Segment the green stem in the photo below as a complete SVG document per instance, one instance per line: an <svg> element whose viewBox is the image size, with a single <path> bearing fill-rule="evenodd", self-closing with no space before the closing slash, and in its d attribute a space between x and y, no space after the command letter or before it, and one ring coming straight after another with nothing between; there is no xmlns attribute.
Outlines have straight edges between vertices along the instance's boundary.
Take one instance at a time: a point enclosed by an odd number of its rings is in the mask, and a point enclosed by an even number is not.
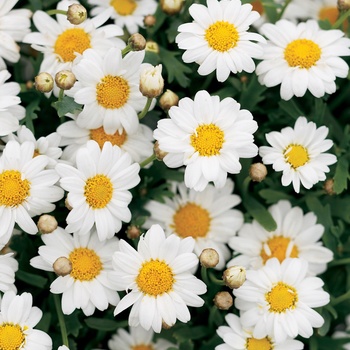
<svg viewBox="0 0 350 350"><path fill-rule="evenodd" d="M62 101L62 100L64 96L64 90L62 89L60 89L58 97L58 101Z"/></svg>
<svg viewBox="0 0 350 350"><path fill-rule="evenodd" d="M343 23L350 15L350 9L348 10L341 15L336 22L332 25L332 29L338 29Z"/></svg>
<svg viewBox="0 0 350 350"><path fill-rule="evenodd" d="M68 338L66 326L64 319L64 316L61 307L59 297L57 294L52 294L53 296L55 306L59 322L61 333L62 341L65 346L69 347L69 343Z"/></svg>
<svg viewBox="0 0 350 350"><path fill-rule="evenodd" d="M344 265L350 264L350 258L342 258L344 259L335 260L329 263L328 266L331 267L335 266Z"/></svg>
<svg viewBox="0 0 350 350"><path fill-rule="evenodd" d="M51 16L57 14L61 14L67 16L67 11L55 9L51 10L46 11L47 14Z"/></svg>
<svg viewBox="0 0 350 350"><path fill-rule="evenodd" d="M343 302L350 299L350 290L348 291L342 295L338 297L331 300L331 305L334 306Z"/></svg>
<svg viewBox="0 0 350 350"><path fill-rule="evenodd" d="M311 339L310 337L310 344L309 342L310 348L310 350L317 350L318 348L317 340L316 339L312 337Z"/></svg>
<svg viewBox="0 0 350 350"><path fill-rule="evenodd" d="M277 20L281 19L286 9L291 1L292 0L287 0L281 10L281 12L280 12Z"/></svg>
<svg viewBox="0 0 350 350"><path fill-rule="evenodd" d="M130 45L127 45L122 51L122 57L124 58L128 53L132 51L132 49Z"/></svg>
<svg viewBox="0 0 350 350"><path fill-rule="evenodd" d="M225 282L221 279L216 278L214 274L213 273L209 273L208 275L211 282L215 283L216 285L223 286L225 285Z"/></svg>
<svg viewBox="0 0 350 350"><path fill-rule="evenodd" d="M140 167L143 168L147 165L155 160L156 160L156 158L155 154L152 154L152 155L140 163Z"/></svg>
<svg viewBox="0 0 350 350"><path fill-rule="evenodd" d="M207 268L206 268L202 266L201 267L201 277L203 282L208 286L210 282L209 281L208 273Z"/></svg>
<svg viewBox="0 0 350 350"><path fill-rule="evenodd" d="M141 120L147 113L150 107L152 102L152 98L147 98L147 100L146 104L144 108L138 115L139 120Z"/></svg>

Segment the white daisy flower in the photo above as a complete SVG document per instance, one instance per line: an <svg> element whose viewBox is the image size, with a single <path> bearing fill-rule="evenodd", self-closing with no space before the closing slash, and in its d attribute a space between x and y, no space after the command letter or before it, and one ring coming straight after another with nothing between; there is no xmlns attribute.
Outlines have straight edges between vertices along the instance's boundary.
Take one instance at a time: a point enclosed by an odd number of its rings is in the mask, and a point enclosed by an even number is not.
<svg viewBox="0 0 350 350"><path fill-rule="evenodd" d="M78 80L73 87L73 88L67 91L67 95L72 96L77 103L84 105L82 112L77 117L77 123L80 127L90 129L95 129L103 126L105 132L109 134L114 134L118 129L121 133L123 127L128 134L136 133L139 123L137 113L144 108L147 98L143 96L139 90L140 73L145 53L144 51L130 52L123 58L120 50L112 47L103 58L95 50L87 50L77 65L73 67L73 71Z"/></svg>
<svg viewBox="0 0 350 350"><path fill-rule="evenodd" d="M240 318L236 315L231 313L224 316L228 326L221 326L217 329L217 333L225 342L215 347L215 350L241 350L245 349L250 350L296 350L303 349L304 345L302 342L288 338L281 342L277 343L270 336L266 336L263 338L258 339L252 336L253 331L251 327L243 327Z"/></svg>
<svg viewBox="0 0 350 350"><path fill-rule="evenodd" d="M5 292L9 290L16 292L17 290L14 284L15 282L15 273L18 269L18 264L17 260L13 257L14 253L9 253L7 254L1 254L0 257L0 291L4 293Z"/></svg>
<svg viewBox="0 0 350 350"><path fill-rule="evenodd" d="M209 181L213 181L215 186L221 189L225 184L228 173L238 174L242 168L238 158L249 158L257 155L257 146L253 143L254 139L252 134L257 130L257 124L248 110L240 110L240 104L231 98L226 98L221 101L218 96L210 96L207 91L202 90L196 93L194 100L186 97L180 100L178 106L171 107L169 111L170 119L159 120L157 128L154 132L154 138L158 140L160 149L168 153L163 160L168 167L175 168L186 164L185 175L185 183L188 188L192 188L196 191L203 191Z"/></svg>
<svg viewBox="0 0 350 350"><path fill-rule="evenodd" d="M198 265L198 257L192 253L195 241L189 237L182 240L174 234L166 238L163 229L158 225L154 225L140 238L137 251L124 240L119 241L119 250L113 254L113 265L115 272L109 276L116 284L118 290L129 290L128 294L119 302L114 312L114 316L120 313L133 304L129 317L129 326L140 326L147 330L151 328L158 333L162 330L162 322L170 326L174 325L177 319L184 323L188 322L191 316L187 306L200 307L205 303L198 295L206 293L206 285L190 272Z"/></svg>
<svg viewBox="0 0 350 350"><path fill-rule="evenodd" d="M32 14L30 10L22 8L22 9L12 9L17 4L18 0L3 0L0 4L0 69L6 69L6 64L4 59L12 63L18 62L20 58L20 48L16 41L20 43L26 34L30 32L30 18Z"/></svg>
<svg viewBox="0 0 350 350"><path fill-rule="evenodd" d="M324 306L329 303L330 298L329 294L322 289L323 281L317 277L306 277L308 269L308 262L299 258L294 259L290 258L286 259L280 264L277 258L272 258L267 261L264 267L259 270L248 270L245 283L239 288L233 291L235 298L235 305L241 312L241 322L244 327L253 327L253 337L259 339L268 336L273 337L276 342L286 341L287 337L295 338L298 334L305 338L309 338L313 333L313 327L318 328L323 325L324 319L313 308Z"/></svg>
<svg viewBox="0 0 350 350"><path fill-rule="evenodd" d="M218 81L223 82L229 77L230 72L235 73L245 71L251 74L255 69L255 64L252 58L260 58L263 52L260 46L250 41L266 42L260 34L247 32L250 25L260 17L259 13L252 10L252 4L246 4L242 5L240 0L207 0L207 7L200 4L194 4L190 6L189 11L194 21L190 23L181 24L178 29L179 33L176 38L176 42L180 49L186 50L182 57L183 61L187 63L195 62L199 64L198 73L201 75L207 75L216 70L216 76Z"/></svg>
<svg viewBox="0 0 350 350"><path fill-rule="evenodd" d="M289 100L294 95L298 97L304 96L308 89L314 97L323 97L326 93L331 94L336 91L336 86L335 81L337 77L345 78L347 76L349 67L345 61L338 56L350 56L350 39L344 37L344 33L339 30L321 30L316 21L310 20L304 23L295 24L286 20L281 20L273 24L267 23L262 26L260 30L269 40L266 44L261 44L264 49L263 61L258 64L256 71L260 83L268 87L272 87L281 84L280 93L282 99Z"/></svg>
<svg viewBox="0 0 350 350"><path fill-rule="evenodd" d="M301 207L292 207L290 202L282 200L268 208L277 225L276 231L267 231L255 220L251 223L245 223L239 232L237 237L232 237L229 242L229 246L237 253L241 254L231 260L227 266L242 265L248 268L257 269L263 266L267 260L275 257L281 262L287 258L301 258L309 262L309 269L308 274L314 275L319 274L325 271L327 267L327 263L333 259L333 252L322 246L321 238L325 229L321 224L317 224L317 217L312 211L304 215Z"/></svg>
<svg viewBox="0 0 350 350"><path fill-rule="evenodd" d="M15 223L19 225L22 230L30 234L36 234L38 231L36 224L31 217L53 211L56 206L51 202L56 202L62 198L64 193L62 189L55 185L59 177L55 170L51 169L45 169L49 161L48 157L43 155L33 158L34 152L34 145L30 142L25 142L21 145L15 141L9 141L6 145L0 160L0 241L5 244L10 239Z"/></svg>
<svg viewBox="0 0 350 350"><path fill-rule="evenodd" d="M76 154L79 149L85 145L87 141L92 140L96 141L102 149L104 143L108 141L115 145L120 147L124 151L130 154L133 161L139 163L151 156L153 153L153 131L147 125L139 124L136 132L128 135L123 127L121 132L117 131L113 134L107 134L102 127L94 129L88 129L80 127L75 120L62 123L57 129L57 133L61 136L60 146L65 146L61 159L69 162L75 164Z"/></svg>
<svg viewBox="0 0 350 350"><path fill-rule="evenodd" d="M299 117L295 123L294 128L288 127L282 129L281 132L271 132L265 135L268 142L272 147L262 146L259 149L259 153L262 158L264 164L272 164L274 171L282 171L282 185L287 186L292 183L295 192L299 193L300 189L300 183L307 189L309 189L318 182L326 179L325 173L329 172L329 165L334 164L337 160L335 155L324 152L330 149L333 144L332 140L326 138L329 129L325 126L317 128L315 122L308 122L305 117Z"/></svg>
<svg viewBox="0 0 350 350"><path fill-rule="evenodd" d="M40 72L46 72L54 76L58 72L62 70L72 70L73 62L77 55L82 54L87 48L93 48L101 54L106 52L112 47L124 48L125 44L122 40L115 37L123 34L123 30L119 27L115 25L103 25L110 17L111 11L107 10L95 18L85 20L81 25L73 25L68 21L66 16L59 14L56 17L57 21L43 11L36 11L33 17L33 21L39 32L34 32L26 35L23 41L32 45L34 49L43 53L44 57L40 67ZM67 11L69 5L76 3L76 1L64 0L57 3L57 9ZM59 90L55 84L54 90L56 96Z"/></svg>
<svg viewBox="0 0 350 350"><path fill-rule="evenodd" d="M209 184L203 192L197 192L191 189L187 189L184 183L178 184L173 182L173 192L175 196L171 198L164 198L165 204L154 201L150 201L144 208L149 211L151 215L149 219L145 222L144 226L148 228L157 223L164 227L167 235L176 234L181 238L192 237L196 240L194 251L198 257L205 248L213 248L219 253L219 262L215 269L223 269L231 254L226 244L232 236L234 236L243 224L243 215L240 211L232 208L241 202L240 197L232 193L234 186L232 180L228 179L225 186L220 190Z"/></svg>
<svg viewBox="0 0 350 350"><path fill-rule="evenodd" d="M115 24L121 27L125 27L129 34L133 34L139 31L139 28L144 28L144 20L145 16L154 14L156 10L157 6L157 2L154 0L88 0L89 5L96 6L91 10L91 14L94 16L99 14L107 8L112 9L111 18L114 20Z"/></svg>
<svg viewBox="0 0 350 350"><path fill-rule="evenodd" d="M136 186L140 180L138 173L140 168L139 164L133 163L129 154L123 151L118 146L112 146L111 142L106 142L101 150L97 142L91 140L82 148L77 153L76 160L77 166L76 168L66 164L57 164L56 169L61 177L60 184L65 190L69 192L67 198L72 209L66 218L68 225L65 229L69 232L76 232L82 235L87 234L95 224L100 241L113 237L115 233L120 231L123 222L129 222L131 219L131 213L127 205L131 202L132 196L128 190Z"/></svg>
<svg viewBox="0 0 350 350"><path fill-rule="evenodd" d="M33 299L31 294L26 292L16 296L13 291L8 291L3 296L1 301L0 318L0 348L3 349L39 350L52 350L52 341L48 334L40 330L33 329L38 323L42 317L42 311L37 307L32 306Z"/></svg>
<svg viewBox="0 0 350 350"><path fill-rule="evenodd" d="M129 332L121 328L112 337L108 342L108 346L109 350L166 350L170 348L178 348L176 345L164 339L158 338L155 342L153 341L154 333L152 329L146 330L140 326L135 327L129 327Z"/></svg>
<svg viewBox="0 0 350 350"><path fill-rule="evenodd" d="M93 314L96 308L101 311L106 310L109 304L116 305L120 299L118 294L107 277L109 271L112 271L112 256L118 247L118 240L115 236L108 240L101 242L95 230L89 232L82 236L74 233L73 237L62 228L59 227L50 234L40 236L45 244L39 248L39 256L33 258L29 261L33 267L47 271L54 271L54 263L60 258L64 258L62 265L66 262L71 266L70 273L56 278L51 284L50 291L55 294L62 294L62 310L64 314L70 314L76 309L82 309L85 315L89 316Z"/></svg>

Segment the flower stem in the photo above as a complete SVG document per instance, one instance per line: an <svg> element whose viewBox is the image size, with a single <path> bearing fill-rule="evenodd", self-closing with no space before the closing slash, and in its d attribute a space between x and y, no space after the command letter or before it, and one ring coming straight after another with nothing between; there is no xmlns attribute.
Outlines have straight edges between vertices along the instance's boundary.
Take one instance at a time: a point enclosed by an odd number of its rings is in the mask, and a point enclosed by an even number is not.
<svg viewBox="0 0 350 350"><path fill-rule="evenodd" d="M216 285L223 286L225 285L225 282L221 279L216 278L216 277L213 273L209 273L208 275L211 282L215 283Z"/></svg>
<svg viewBox="0 0 350 350"><path fill-rule="evenodd" d="M332 26L332 29L338 29L343 23L350 15L350 9L348 10L342 14Z"/></svg>
<svg viewBox="0 0 350 350"><path fill-rule="evenodd" d="M347 291L347 292L336 298L332 299L331 304L333 306L334 306L347 300L350 299L350 290Z"/></svg>
<svg viewBox="0 0 350 350"><path fill-rule="evenodd" d="M64 90L62 89L60 89L58 97L58 101L62 101L62 100L64 96Z"/></svg>
<svg viewBox="0 0 350 350"><path fill-rule="evenodd" d="M292 0L287 0L283 6L280 13L279 12L278 20L281 19L286 9L291 1Z"/></svg>
<svg viewBox="0 0 350 350"><path fill-rule="evenodd" d="M336 260L333 261L328 264L329 266L330 267L342 265L345 265L350 264L350 258L346 258L342 259Z"/></svg>
<svg viewBox="0 0 350 350"><path fill-rule="evenodd" d="M155 154L152 154L152 155L140 163L139 163L141 168L143 168L147 165L155 160L156 160L156 158Z"/></svg>
<svg viewBox="0 0 350 350"><path fill-rule="evenodd" d="M124 58L128 53L132 51L132 49L130 45L127 45L122 51L122 57Z"/></svg>
<svg viewBox="0 0 350 350"><path fill-rule="evenodd" d="M69 347L69 343L68 338L66 326L64 319L64 317L60 304L59 296L56 294L52 294L53 296L55 306L59 322L61 332L62 342L65 346Z"/></svg>
<svg viewBox="0 0 350 350"><path fill-rule="evenodd" d="M67 11L55 9L51 10L46 11L47 14L51 16L51 15L60 14L67 16Z"/></svg>
<svg viewBox="0 0 350 350"><path fill-rule="evenodd" d="M139 120L141 120L147 113L151 105L152 99L153 98L147 98L147 100L146 104L144 108L138 115Z"/></svg>

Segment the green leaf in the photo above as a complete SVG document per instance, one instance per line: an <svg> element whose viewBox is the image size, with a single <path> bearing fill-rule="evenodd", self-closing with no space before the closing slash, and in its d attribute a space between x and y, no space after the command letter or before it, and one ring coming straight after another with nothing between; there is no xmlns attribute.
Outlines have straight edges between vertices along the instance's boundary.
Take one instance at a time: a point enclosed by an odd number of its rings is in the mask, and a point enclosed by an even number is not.
<svg viewBox="0 0 350 350"><path fill-rule="evenodd" d="M79 104L75 102L73 98L65 95L62 99L61 101L57 101L52 103L52 105L57 111L59 118L63 117L68 113L74 113L82 110L82 105Z"/></svg>
<svg viewBox="0 0 350 350"><path fill-rule="evenodd" d="M108 332L115 331L119 328L120 328L124 327L128 325L128 321L122 321L118 322L114 320L105 319L101 318L90 317L90 318L85 319L85 322L89 328Z"/></svg>
<svg viewBox="0 0 350 350"><path fill-rule="evenodd" d="M262 2L263 8L264 6L264 11L266 14L268 18L271 23L275 23L279 18L279 13L278 15L277 8L279 7L275 2L274 0L263 0Z"/></svg>
<svg viewBox="0 0 350 350"><path fill-rule="evenodd" d="M292 98L291 100L287 101L281 100L279 103L279 105L280 109L295 120L297 120L297 118L304 115L305 114L299 107Z"/></svg>
<svg viewBox="0 0 350 350"><path fill-rule="evenodd" d="M40 330L46 333L48 333L50 326L52 316L51 312L48 312L48 311L44 313L43 314L42 318L41 318L39 323L37 324L35 328Z"/></svg>
<svg viewBox="0 0 350 350"><path fill-rule="evenodd" d="M40 103L40 98L36 98L31 102L29 104L26 108L26 114L25 119L21 122L22 124L25 123L26 127L32 131L34 135L34 129L33 120L37 119L38 117L36 112L41 110L40 109L39 105Z"/></svg>
<svg viewBox="0 0 350 350"><path fill-rule="evenodd" d="M181 345L180 343L179 350L193 350L194 348L193 342L191 340L187 340L187 341L182 343Z"/></svg>
<svg viewBox="0 0 350 350"><path fill-rule="evenodd" d="M349 178L349 162L346 157L347 156L343 156L338 159L338 160L335 172L333 189L336 194L340 194L341 193L345 190L347 189L347 182Z"/></svg>
<svg viewBox="0 0 350 350"><path fill-rule="evenodd" d="M261 197L265 200L267 204L273 204L279 201L280 200L289 200L289 201L293 199L293 196L289 195L284 192L279 191L270 189L263 189L258 192Z"/></svg>
<svg viewBox="0 0 350 350"><path fill-rule="evenodd" d="M209 318L208 321L209 325L213 325L213 326L217 327L223 324L224 323L224 319L221 313L217 307L215 306L213 306L210 310L209 314Z"/></svg>
<svg viewBox="0 0 350 350"><path fill-rule="evenodd" d="M190 327L185 326L181 328L175 331L174 331L173 335L180 343L186 341L190 339L194 340L195 339L200 339L206 337L208 334L208 328L203 326L200 326Z"/></svg>
<svg viewBox="0 0 350 350"><path fill-rule="evenodd" d="M256 109L257 104L264 99L263 93L267 90L267 87L262 85L259 83L256 75L251 75L248 77L249 81L246 87L242 92L239 101L240 105L241 103L242 108L245 108L252 112Z"/></svg>
<svg viewBox="0 0 350 350"><path fill-rule="evenodd" d="M23 271L24 270L18 270L16 273L16 279L18 279L30 285L35 286L42 289L44 288L48 281L48 279L39 275L38 275Z"/></svg>
<svg viewBox="0 0 350 350"><path fill-rule="evenodd" d="M83 326L80 321L78 317L78 312L75 312L70 315L65 315L64 317L67 329L68 335L70 334L74 336L74 337L78 337L79 333L79 330L83 328Z"/></svg>
<svg viewBox="0 0 350 350"><path fill-rule="evenodd" d="M330 227L333 226L333 221L332 219L331 212L329 204L325 205L323 205L317 197L311 196L306 196L306 203L309 209L310 210L314 212L318 219L318 222L322 224L325 228L329 230Z"/></svg>
<svg viewBox="0 0 350 350"><path fill-rule="evenodd" d="M317 333L321 336L325 336L328 332L329 331L332 318L330 314L327 310L323 309L322 308L321 316L322 316L324 320L324 324L320 327L322 328L317 329Z"/></svg>

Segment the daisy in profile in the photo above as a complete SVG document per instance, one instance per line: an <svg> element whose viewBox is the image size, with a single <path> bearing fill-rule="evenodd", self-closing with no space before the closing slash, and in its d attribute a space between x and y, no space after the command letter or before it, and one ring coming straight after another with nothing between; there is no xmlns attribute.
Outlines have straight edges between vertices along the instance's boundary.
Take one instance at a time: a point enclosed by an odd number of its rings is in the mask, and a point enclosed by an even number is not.
<svg viewBox="0 0 350 350"><path fill-rule="evenodd" d="M121 50L112 47L103 57L95 50L87 50L77 65L73 67L73 72L78 80L75 84L73 88L67 91L67 95L72 96L77 103L84 105L82 111L77 117L77 123L79 127L90 129L95 129L103 126L104 131L109 134L113 134L118 130L122 133L122 127L129 134L135 133L138 128L139 122L137 114L144 108L147 98L142 95L139 89L139 84L141 68L141 64L145 55L144 51L130 52L123 59Z"/></svg>
<svg viewBox="0 0 350 350"><path fill-rule="evenodd" d="M196 243L194 251L198 257L205 248L214 248L219 253L219 262L216 268L220 270L224 268L226 262L230 256L230 252L226 244L232 236L234 236L243 223L243 214L238 210L233 208L241 202L240 197L232 193L234 186L233 182L229 178L224 187L218 191L214 186L208 185L203 192L197 192L191 189L186 188L184 183L173 183L173 189L174 197L170 198L164 198L165 204L155 201L151 201L144 207L152 214L143 226L150 228L152 224L157 223L164 227L167 235L175 234L181 238L193 237Z"/></svg>
<svg viewBox="0 0 350 350"><path fill-rule="evenodd" d="M62 198L64 193L62 189L55 185L59 178L55 170L51 169L45 169L49 161L47 156L41 155L33 158L34 152L34 144L30 142L25 142L21 144L13 140L7 143L0 159L0 242L4 244L10 239L15 223L19 225L22 230L30 234L36 234L38 230L36 225L32 218L34 216L53 211L56 206L51 202L56 202Z"/></svg>
<svg viewBox="0 0 350 350"><path fill-rule="evenodd" d="M326 174L330 170L328 166L334 164L337 160L335 155L324 152L330 149L333 145L332 140L326 138L329 129L324 125L318 128L314 122L308 122L305 117L299 117L295 123L294 128L288 127L282 129L281 132L271 132L265 135L266 138L271 147L263 146L259 147L259 153L262 158L264 164L272 164L274 171L282 171L282 186L289 186L292 182L295 192L299 193L300 189L300 183L307 189L309 189L318 182L326 179Z"/></svg>
<svg viewBox="0 0 350 350"><path fill-rule="evenodd" d="M121 328L116 332L108 342L108 346L109 350L166 350L170 348L178 348L176 345L164 339L158 338L157 341L153 341L154 333L152 329L146 330L140 326L135 327L129 327L129 332Z"/></svg>
<svg viewBox="0 0 350 350"><path fill-rule="evenodd" d="M169 111L170 119L163 119L158 122L157 128L154 132L154 137L159 143L159 148L163 151L168 153L163 160L168 167L173 168L185 165L185 184L187 188L192 188L196 191L203 191L210 181L214 182L215 187L222 188L225 184L228 173L238 174L242 168L238 158L250 158L257 155L257 147L254 143L253 133L257 130L257 124L249 110L240 110L240 104L231 98L225 98L221 102L219 96L210 96L207 91L202 90L196 93L194 100L186 97L180 100L178 106L171 107Z"/></svg>
<svg viewBox="0 0 350 350"><path fill-rule="evenodd" d="M120 239L119 250L113 254L113 262L114 272L108 276L116 285L118 291L130 291L120 300L113 314L117 315L132 305L129 317L129 326L135 327L140 325L147 330L152 329L159 334L162 327L162 322L169 326L174 325L177 319L184 323L188 322L191 316L187 306L200 307L204 304L204 300L198 296L206 292L206 285L191 273L198 263L198 258L193 252L195 241L189 237L182 240L174 234L166 238L164 231L159 225L153 225L145 234L141 236L136 250L125 241Z"/></svg>
<svg viewBox="0 0 350 350"><path fill-rule="evenodd" d="M17 290L14 284L15 280L15 273L18 269L18 264L17 260L13 257L14 253L9 253L7 254L1 254L0 257L0 291L4 293L5 292L9 290L16 292Z"/></svg>
<svg viewBox="0 0 350 350"><path fill-rule="evenodd" d="M255 69L255 64L252 58L258 58L262 57L263 52L260 46L252 41L265 42L265 39L261 35L252 32L248 32L249 26L260 17L259 13L252 10L252 4L242 4L240 0L207 0L207 7L200 4L192 4L189 9L190 14L194 20L190 23L181 24L178 29L179 33L176 38L176 42L180 49L186 50L182 57L183 61L187 63L195 62L199 64L198 73L201 75L207 75L216 70L216 76L218 81L223 82L229 77L230 72L236 73L244 71L251 74Z"/></svg>
<svg viewBox="0 0 350 350"><path fill-rule="evenodd" d="M309 274L314 275L319 274L325 271L327 267L327 263L333 259L333 252L322 246L321 238L325 229L321 224L317 224L317 217L312 211L304 215L301 207L292 207L290 201L282 200L268 208L277 225L276 231L267 231L255 220L251 223L245 223L238 233L238 237L232 237L229 242L229 246L236 252L241 254L229 261L228 266L238 265L242 265L248 268L256 269L260 268L270 259L275 257L281 262L287 258L301 258L309 262Z"/></svg>
<svg viewBox="0 0 350 350"><path fill-rule="evenodd" d="M115 236L103 242L100 241L95 230L87 233L83 236L74 233L72 236L59 226L56 230L49 234L44 234L41 237L45 245L39 247L39 256L33 258L29 261L33 267L47 271L54 271L59 275L51 284L50 291L55 294L62 294L62 310L64 314L70 314L76 309L82 309L85 315L89 316L93 314L96 308L101 311L106 310L109 304L115 306L120 299L118 294L110 282L107 277L108 271L112 271L112 254L117 250L118 244L118 240Z"/></svg>
<svg viewBox="0 0 350 350"><path fill-rule="evenodd" d="M277 343L269 335L258 339L253 336L253 331L251 327L243 327L240 318L236 315L229 313L225 317L228 326L220 326L217 330L217 334L223 339L224 343L215 347L215 350L241 350L245 349L250 350L298 350L304 348L304 344L300 341L289 338L281 342Z"/></svg>
<svg viewBox="0 0 350 350"><path fill-rule="evenodd" d="M52 350L52 341L48 334L40 330L34 329L42 317L42 311L37 307L32 307L33 299L31 294L26 292L16 296L13 291L7 291L3 296L1 301L0 316L0 349L41 350Z"/></svg>
<svg viewBox="0 0 350 350"><path fill-rule="evenodd" d="M61 177L60 182L62 188L69 192L67 198L72 209L66 219L68 224L66 228L67 232L75 232L82 235L87 234L95 225L100 241L113 237L115 233L120 231L123 222L129 222L131 219L131 213L127 205L131 202L132 196L128 190L136 186L140 180L138 173L140 168L139 164L133 163L129 154L108 142L104 144L102 150L97 142L90 140L86 145L77 152L76 161L76 167L61 163L57 164L55 168Z"/></svg>
<svg viewBox="0 0 350 350"><path fill-rule="evenodd" d="M144 28L144 18L148 15L152 15L155 13L157 6L157 2L154 0L88 0L88 3L94 7L91 11L91 15L94 16L99 14L107 9L112 9L110 17L114 20L115 24L127 30L129 34L133 34L139 31L139 28Z"/></svg>
<svg viewBox="0 0 350 350"><path fill-rule="evenodd" d="M324 322L323 317L312 308L324 306L329 303L330 298L329 294L322 289L323 281L317 277L306 277L308 269L308 263L304 260L296 258L295 259L289 258L280 263L277 258L272 258L267 261L264 267L259 270L247 270L246 281L240 288L233 290L235 298L235 305L241 312L241 322L244 327L250 327L254 330L252 334L254 338L260 339L268 336L274 338L277 343L285 341L288 337L295 338L298 334L305 338L309 338L313 333L313 327L318 328L322 326Z"/></svg>
<svg viewBox="0 0 350 350"><path fill-rule="evenodd" d="M30 32L30 18L32 14L30 10L22 8L23 9L12 9L17 4L18 0L7 0L5 1L1 1L0 6L0 21L1 25L0 34L0 69L6 69L6 64L4 59L12 63L18 62L20 58L20 46L15 42L21 42L25 35Z"/></svg>
<svg viewBox="0 0 350 350"><path fill-rule="evenodd" d="M264 54L256 69L260 84L270 87L281 85L280 90L281 99L287 100L291 99L294 95L298 97L304 96L307 90L313 95L318 98L324 96L326 93L331 94L336 91L335 77L346 78L349 68L347 64L340 56L350 56L350 39L344 37L344 33L339 30L321 30L316 21L312 20L303 23L295 24L286 20L279 20L276 24L266 23L261 27L260 32L266 36L269 40L266 44L261 44L264 50Z"/></svg>

